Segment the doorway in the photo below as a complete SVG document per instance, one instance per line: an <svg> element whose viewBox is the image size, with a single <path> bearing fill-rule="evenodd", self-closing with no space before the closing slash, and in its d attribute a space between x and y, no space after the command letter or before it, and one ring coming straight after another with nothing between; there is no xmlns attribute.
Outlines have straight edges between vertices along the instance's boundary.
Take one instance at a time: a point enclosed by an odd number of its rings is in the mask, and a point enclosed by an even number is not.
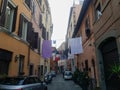
<svg viewBox="0 0 120 90"><path fill-rule="evenodd" d="M119 88L119 84L118 86L119 82L118 84L114 77L111 76L111 72L110 69L111 65L112 65L119 62L119 58L117 45L116 40L115 38L109 38L105 40L101 43L100 48L99 46L102 56L103 60L104 74L105 79L106 87L107 90L120 90Z"/></svg>

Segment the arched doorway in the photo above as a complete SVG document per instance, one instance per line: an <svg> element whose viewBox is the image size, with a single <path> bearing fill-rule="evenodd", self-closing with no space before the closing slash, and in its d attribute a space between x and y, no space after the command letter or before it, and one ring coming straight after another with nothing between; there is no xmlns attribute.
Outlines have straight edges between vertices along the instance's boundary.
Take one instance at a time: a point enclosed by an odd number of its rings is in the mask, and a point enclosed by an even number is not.
<svg viewBox="0 0 120 90"><path fill-rule="evenodd" d="M105 40L100 44L99 48L101 52L103 61L104 73L105 77L104 75L105 79L106 87L107 90L120 90L119 82L116 81L115 77L113 77L112 78L110 69L111 65L115 64L113 63L118 63L119 62L119 58L117 45L116 40L116 39L112 37L110 38L109 38Z"/></svg>

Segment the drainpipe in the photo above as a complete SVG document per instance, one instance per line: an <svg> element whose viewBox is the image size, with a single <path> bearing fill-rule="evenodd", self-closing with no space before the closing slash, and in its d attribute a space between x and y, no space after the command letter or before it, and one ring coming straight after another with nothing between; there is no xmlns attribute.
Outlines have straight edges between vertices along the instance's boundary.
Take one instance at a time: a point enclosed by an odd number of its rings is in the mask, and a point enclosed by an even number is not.
<svg viewBox="0 0 120 90"><path fill-rule="evenodd" d="M28 46L28 60L27 64L29 67L30 61L30 43Z"/></svg>

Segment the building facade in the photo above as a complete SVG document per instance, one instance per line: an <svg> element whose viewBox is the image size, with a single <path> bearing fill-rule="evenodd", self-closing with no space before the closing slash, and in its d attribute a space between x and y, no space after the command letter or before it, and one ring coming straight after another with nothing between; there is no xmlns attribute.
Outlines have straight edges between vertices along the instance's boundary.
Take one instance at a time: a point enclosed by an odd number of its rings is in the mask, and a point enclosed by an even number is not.
<svg viewBox="0 0 120 90"><path fill-rule="evenodd" d="M51 40L52 33L53 31L53 27L51 14L51 10L50 9L48 0L38 0L40 5L41 12L40 16L41 22L40 23L40 27L42 31L41 36L42 34L41 38L41 42L42 44L43 40ZM50 58L48 59L44 59L46 58L41 57L41 68L43 68L43 74L48 73L46 72L50 72Z"/></svg>
<svg viewBox="0 0 120 90"><path fill-rule="evenodd" d="M12 75L12 76L17 75L23 74L28 75L29 71L28 73L29 65L28 67L29 61L29 56L28 51L29 53L29 47L28 49L29 44L27 40L27 35L28 25L31 19L31 11L28 3L22 0L18 1L14 0L2 0L0 11L1 11L0 16L0 37L4 37L0 39L0 41L3 43L0 43L0 50L1 54L0 55L1 59L0 72L1 74ZM22 16L24 26L22 27L20 24L20 19ZM23 31L21 30L26 29Z"/></svg>
<svg viewBox="0 0 120 90"><path fill-rule="evenodd" d="M77 67L78 68L82 71L87 72L92 81L90 88L93 90L96 86L99 86L98 76L96 62L96 56L95 52L94 39L94 35L93 24L92 26L93 22L93 7L91 2L89 1L91 0L85 0L83 4L82 9L80 13L78 21L76 26L75 31L73 34L74 39L76 37L82 37L82 43L83 49L83 53L79 54L76 55L76 59L78 60Z"/></svg>
<svg viewBox="0 0 120 90"><path fill-rule="evenodd" d="M93 27L95 39L95 44L97 59L97 64L99 69L100 83L101 86L103 90L113 90L120 89L119 83L120 81L117 77L112 74L114 72L111 72L111 67L115 64L119 64L120 62L120 12L119 14L120 6L120 0L115 1L107 0L93 0L94 12L94 20Z"/></svg>
<svg viewBox="0 0 120 90"><path fill-rule="evenodd" d="M69 18L67 31L66 38L66 47L65 47L67 51L69 51L71 51L68 49L70 49L69 40L71 38L72 38L73 33L76 26L77 22L81 9L83 2L81 2L78 4L77 5L75 1L74 0L73 5L70 10L70 13ZM67 66L69 66L69 67L72 71L73 72L74 72L76 67L77 67L77 60L73 59L75 58L70 58L69 57L70 57L70 52L69 52L69 56L68 54L69 61L68 59L68 64L71 64ZM76 56L75 55L75 57L76 57Z"/></svg>
<svg viewBox="0 0 120 90"><path fill-rule="evenodd" d="M119 84L119 78L110 70L112 69L111 67L115 65L120 63L120 54L119 56L120 50L120 29L119 31L120 18L119 20L120 15L118 11L120 10L119 2L120 2L119 0L118 1L104 0L84 0L84 2L78 21L75 30L73 34L73 37L77 37L81 36L82 38L83 50L83 54L79 55L78 54L76 59L80 60L79 61L79 69L87 71L89 76L95 80L95 87L100 87L101 89L102 90L118 90L120 89ZM92 85L94 89L94 82L93 84L92 82L93 85Z"/></svg>
<svg viewBox="0 0 120 90"><path fill-rule="evenodd" d="M2 38L0 38L0 47L0 75L16 76L19 75L36 75L40 76L43 75L44 71L44 63L42 64L42 58L41 54L42 44L42 40L47 40L43 37L48 37L46 36L48 35L44 36L45 34L43 29L46 28L46 30L48 30L49 37L49 41L51 39L52 29L52 21L51 17L50 8L49 9L47 4L46 7L49 12L48 18L49 21L46 21L48 26L44 26L43 28L42 20L46 20L40 15L43 13L42 10L41 0L1 0L0 3L0 37L4 37ZM46 17L47 15L48 13L46 13ZM46 1L48 4L47 0Z"/></svg>

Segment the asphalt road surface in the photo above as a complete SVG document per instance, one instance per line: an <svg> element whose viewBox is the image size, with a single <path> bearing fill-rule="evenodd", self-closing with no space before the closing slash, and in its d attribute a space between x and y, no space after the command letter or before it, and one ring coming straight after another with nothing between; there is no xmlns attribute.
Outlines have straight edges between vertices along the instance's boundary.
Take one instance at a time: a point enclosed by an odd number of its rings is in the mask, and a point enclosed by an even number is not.
<svg viewBox="0 0 120 90"><path fill-rule="evenodd" d="M60 75L56 75L56 78L55 76L50 84L48 84L48 90L82 90L80 86L76 85L72 80L64 80L62 76L62 74L58 74Z"/></svg>

